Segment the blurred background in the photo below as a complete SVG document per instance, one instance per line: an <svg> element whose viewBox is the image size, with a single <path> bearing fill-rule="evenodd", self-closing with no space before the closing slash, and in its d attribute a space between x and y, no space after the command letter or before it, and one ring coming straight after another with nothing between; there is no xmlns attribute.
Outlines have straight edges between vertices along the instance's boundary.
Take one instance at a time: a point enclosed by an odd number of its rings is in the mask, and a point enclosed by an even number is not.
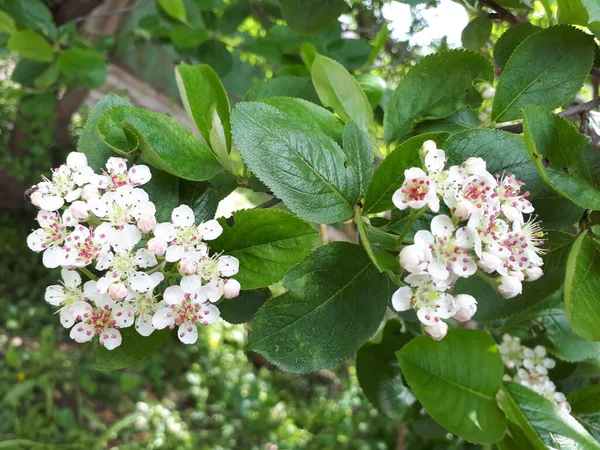
<svg viewBox="0 0 600 450"><path fill-rule="evenodd" d="M148 449L459 449L475 448L448 434L412 402L407 402L407 413L418 419L409 428L372 408L358 385L353 360L331 369L303 376L281 373L258 355L244 352L248 326L223 323L203 329L196 346L182 346L175 337L167 339L156 354L121 372L96 371L93 345L76 345L52 314L53 308L44 302L44 289L58 280L58 272L43 268L40 257L27 249L26 238L34 225L35 209L26 203L22 193L76 148L77 139L91 107L109 91L129 98L135 105L168 114L192 128L179 101L173 68L181 62L210 64L219 75L233 105L264 78L306 77L306 98L318 102L302 57L311 49L335 59L354 72L380 120L393 86L414 62L432 51L463 46L489 54L488 42L496 41L508 24L482 13L477 0L353 0L312 0L308 22L295 0L2 0L0 12L13 18L15 23L0 22L0 276L0 448L15 449L91 448ZM216 197L217 216L260 203L262 199L243 190L229 191ZM36 33L56 43L46 56L42 50L32 55L10 37L11 26ZM469 111L461 120L488 122L486 106L478 112ZM542 7L522 11L537 20L544 20ZM335 238L350 238L341 230L329 230ZM184 17L173 7L184 4ZM477 29L470 25L478 17Z"/></svg>

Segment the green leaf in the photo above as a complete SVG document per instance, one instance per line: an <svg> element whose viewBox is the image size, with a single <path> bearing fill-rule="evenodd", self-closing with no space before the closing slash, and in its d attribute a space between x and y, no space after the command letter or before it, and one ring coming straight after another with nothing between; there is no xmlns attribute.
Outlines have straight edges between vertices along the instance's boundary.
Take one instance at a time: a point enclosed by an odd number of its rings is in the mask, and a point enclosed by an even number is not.
<svg viewBox="0 0 600 450"><path fill-rule="evenodd" d="M16 64L11 75L11 80L17 83L24 85L34 83L35 79L42 75L50 66L51 64L27 59L20 59Z"/></svg>
<svg viewBox="0 0 600 450"><path fill-rule="evenodd" d="M545 311L536 320L543 328L543 332L540 336L545 346L557 357L562 360L569 362L578 362L600 357L600 343L597 343L584 340L575 334L572 330L564 310L552 310Z"/></svg>
<svg viewBox="0 0 600 450"><path fill-rule="evenodd" d="M231 299L223 299L219 301L217 305L220 311L221 318L227 322L233 324L241 324L250 321L258 311L271 296L271 291L267 288L262 289L241 291L239 296Z"/></svg>
<svg viewBox="0 0 600 450"><path fill-rule="evenodd" d="M404 346L410 339L412 335L405 333L401 333L401 322L395 319L386 322L381 341L377 343L370 341L364 344L357 353L356 360L356 370L359 383L365 395L373 405L377 409L383 414L393 420L400 421L414 403L416 399L403 382L401 371L394 353Z"/></svg>
<svg viewBox="0 0 600 450"><path fill-rule="evenodd" d="M305 373L327 368L351 356L375 333L383 318L391 294L389 288L386 275L378 272L363 249L357 245L344 242L335 242L318 248L286 274L282 283L291 290L283 295L269 300L254 317L253 330L249 339L249 348L260 353L283 370L296 373Z"/></svg>
<svg viewBox="0 0 600 450"><path fill-rule="evenodd" d="M365 62L365 67L370 67L377 58L385 46L388 41L390 34L389 26L387 21L383 21L383 22L372 44L372 49L368 59L366 63Z"/></svg>
<svg viewBox="0 0 600 450"><path fill-rule="evenodd" d="M435 132L440 132L457 133L457 132L470 130L474 128L479 128L481 125L477 112L470 109L458 111L444 118L436 120L429 120L416 125L415 129L415 133L419 134Z"/></svg>
<svg viewBox="0 0 600 450"><path fill-rule="evenodd" d="M104 168L108 158L115 155L113 150L103 142L98 131L98 122L101 116L110 109L119 106L132 106L129 101L111 93L104 97L94 105L89 115L78 142L77 147L77 151L85 154L89 164L96 172Z"/></svg>
<svg viewBox="0 0 600 450"><path fill-rule="evenodd" d="M587 163L584 159L584 150L590 140L576 130L572 123L539 107L529 106L523 110L523 121L525 141L529 152L541 176L552 188L578 205L583 208L600 209L600 189L593 184Z"/></svg>
<svg viewBox="0 0 600 450"><path fill-rule="evenodd" d="M371 123L372 119L372 111L368 100L365 94L356 80L341 64L329 58L320 55L316 55L311 70L313 83L321 101L324 106L332 108L344 121L353 120L362 128L367 129Z"/></svg>
<svg viewBox="0 0 600 450"><path fill-rule="evenodd" d="M474 330L451 330L443 340L435 341L427 336L421 336L414 339L396 353L404 376L413 392L432 418L452 432L470 442L490 445L504 437L506 423L504 415L496 404L495 396L502 384L503 364L497 347L491 336L484 331Z"/></svg>
<svg viewBox="0 0 600 450"><path fill-rule="evenodd" d="M3 11L0 11L0 32L11 34L15 33L17 31L16 26L14 19Z"/></svg>
<svg viewBox="0 0 600 450"><path fill-rule="evenodd" d="M127 367L140 361L156 350L167 337L171 330L167 328L163 330L156 330L148 337L141 336L134 327L131 327L120 330L123 342L120 346L113 350L108 350L100 345L96 345L96 359L95 368L98 370L104 370L108 371L117 370Z"/></svg>
<svg viewBox="0 0 600 450"><path fill-rule="evenodd" d="M485 57L475 52L464 50L455 50L432 54L421 59L401 80L393 94L387 106L384 118L384 135L387 142L397 141L413 128L416 124L425 120L440 119L449 115L458 110L479 107L483 99L474 86L475 81L492 81L494 76L492 65Z"/></svg>
<svg viewBox="0 0 600 450"><path fill-rule="evenodd" d="M518 46L509 59L499 80L492 109L492 119L499 122L514 120L521 117L521 109L528 105L538 105L550 110L561 106L580 90L592 66L595 53L595 45L593 37L575 28L567 26L555 26L543 30L529 37Z"/></svg>
<svg viewBox="0 0 600 450"><path fill-rule="evenodd" d="M183 0L158 0L159 4L166 14L176 20L185 23L187 22L187 14L184 2Z"/></svg>
<svg viewBox="0 0 600 450"><path fill-rule="evenodd" d="M185 179L200 181L212 178L222 169L211 151L200 142L190 131L168 116L159 113L128 106L118 106L107 111L98 122L98 129L104 142L116 151L127 154L140 148L143 160L159 169ZM138 141L132 143L133 138Z"/></svg>
<svg viewBox="0 0 600 450"><path fill-rule="evenodd" d="M80 77L89 82L92 88L98 88L104 84L107 72L107 65L103 57L96 50L74 47L60 53L57 60L57 64L62 72L71 77Z"/></svg>
<svg viewBox="0 0 600 450"><path fill-rule="evenodd" d="M362 129L353 121L346 122L343 137L343 150L347 157L348 167L355 170L359 185L359 195L356 199L357 202L359 197L364 193L371 177L373 173L373 163L374 157L372 145L366 132Z"/></svg>
<svg viewBox="0 0 600 450"><path fill-rule="evenodd" d="M494 48L494 59L497 66L503 69L514 51L525 39L541 30L542 28L533 25L529 22L524 22L508 29L498 40Z"/></svg>
<svg viewBox="0 0 600 450"><path fill-rule="evenodd" d="M232 115L233 134L237 149L248 166L258 178L272 190L275 196L283 200L292 212L307 220L322 223L333 223L349 218L352 212L351 203L356 197L358 182L353 171L344 166L346 158L342 150L331 138L296 120L293 116L285 114L272 106L255 102L243 102L237 104Z"/></svg>
<svg viewBox="0 0 600 450"><path fill-rule="evenodd" d="M35 86L41 88L47 88L56 83L60 74L60 70L56 62L48 67L48 69L35 79L34 82Z"/></svg>
<svg viewBox="0 0 600 450"><path fill-rule="evenodd" d="M551 439L551 435L560 435L572 441L572 446L567 447L576 450L585 450L600 449L600 445L592 437L574 418L553 402L545 398L524 386L511 382L505 382L503 391L506 395L505 408L508 417L520 425L528 439L533 444L535 449L543 450L547 448L543 441Z"/></svg>
<svg viewBox="0 0 600 450"><path fill-rule="evenodd" d="M210 66L203 64L191 66L182 62L176 69L176 79L181 99L188 114L193 120L198 130L207 142L210 143L210 133L213 123L211 108L215 105L224 131L227 144L227 151L229 151L231 144L230 106L227 94L218 76Z"/></svg>
<svg viewBox="0 0 600 450"><path fill-rule="evenodd" d="M589 235L586 230L577 239L573 245L567 261L565 283L565 306L573 331L587 340L600 341L600 329L597 324L600 317L600 310L597 303L598 293L600 289L600 249L598 245Z"/></svg>
<svg viewBox="0 0 600 450"><path fill-rule="evenodd" d="M218 75L223 78L230 74L234 67L234 61L231 54L223 42L216 40L209 40L198 46L195 53L198 61L211 66Z"/></svg>
<svg viewBox="0 0 600 450"><path fill-rule="evenodd" d="M588 11L584 6L582 0L557 0L557 4L558 12L557 10L558 23L563 24L575 24L587 26L589 19Z"/></svg>
<svg viewBox="0 0 600 450"><path fill-rule="evenodd" d="M225 198L237 187L227 183L221 183L218 176L213 186L208 182L195 182L179 179L179 191L180 203L188 205L194 212L196 223L207 221L215 218L218 206L221 200Z"/></svg>
<svg viewBox="0 0 600 450"><path fill-rule="evenodd" d="M12 17L18 23L27 28L38 30L55 38L56 30L52 13L42 0L27 0L26 2L17 0L2 1L2 7L6 13Z"/></svg>
<svg viewBox="0 0 600 450"><path fill-rule="evenodd" d="M571 407L571 411L575 416L579 415L596 414L600 414L600 385L590 385L592 386L587 386L570 393L567 397L568 402Z"/></svg>
<svg viewBox="0 0 600 450"><path fill-rule="evenodd" d="M492 21L486 17L476 17L469 22L467 26L463 29L461 37L463 47L472 50L477 51L484 47L490 37L492 29Z"/></svg>
<svg viewBox="0 0 600 450"><path fill-rule="evenodd" d="M8 49L18 53L19 57L44 62L51 62L54 57L54 51L52 47L42 36L35 32L30 30L21 30L12 34L7 45Z"/></svg>
<svg viewBox="0 0 600 450"><path fill-rule="evenodd" d="M271 97L291 97L303 99L315 103L320 103L319 98L317 94L310 78L293 76L282 76L266 80L266 81L256 85L246 93L243 99L245 101L257 101Z"/></svg>
<svg viewBox="0 0 600 450"><path fill-rule="evenodd" d="M376 75L368 73L365 73L354 76L359 85L367 97L371 108L376 108L384 98L387 87L387 85L384 79Z"/></svg>
<svg viewBox="0 0 600 450"><path fill-rule="evenodd" d="M487 321L509 316L522 312L542 301L560 289L564 282L566 262L575 237L568 234L556 231L548 231L545 240L548 251L544 258L544 275L537 281L523 283L523 290L522 294L512 299L503 299L486 281L479 277L464 278L457 281L454 291L455 294L465 293L474 294L478 302L478 308L474 321Z"/></svg>
<svg viewBox="0 0 600 450"><path fill-rule="evenodd" d="M306 256L311 250L318 235L317 231L309 224L301 219L283 211L264 209L250 209L238 211L233 214L233 224L230 228L223 219L219 219L223 227L223 232L219 238L211 242L211 250L217 252L223 251L228 255L236 257L240 262L240 271L235 277L240 283L243 289L254 289L270 285L280 281L287 271Z"/></svg>
<svg viewBox="0 0 600 450"><path fill-rule="evenodd" d="M180 205L179 192L179 183L180 179L166 172L150 167L152 179L142 187L148 194L151 200L156 205L156 212L155 216L158 222L170 222L172 210Z"/></svg>
<svg viewBox="0 0 600 450"><path fill-rule="evenodd" d="M173 27L169 32L169 37L175 46L179 49L186 49L198 46L210 38L207 31L202 29L196 29L184 24Z"/></svg>
<svg viewBox="0 0 600 450"><path fill-rule="evenodd" d="M337 21L338 17L348 8L343 0L305 0L301 1L295 0L280 0L281 10L283 17L291 28L302 33L315 33L325 29Z"/></svg>
<svg viewBox="0 0 600 450"><path fill-rule="evenodd" d="M364 207L365 213L369 214L381 212L393 208L392 197L394 192L401 187L404 180L404 171L410 167L421 165L419 150L425 141L430 140L434 140L441 148L448 137L450 133L427 133L412 138L396 147L382 162L374 172L366 190Z"/></svg>

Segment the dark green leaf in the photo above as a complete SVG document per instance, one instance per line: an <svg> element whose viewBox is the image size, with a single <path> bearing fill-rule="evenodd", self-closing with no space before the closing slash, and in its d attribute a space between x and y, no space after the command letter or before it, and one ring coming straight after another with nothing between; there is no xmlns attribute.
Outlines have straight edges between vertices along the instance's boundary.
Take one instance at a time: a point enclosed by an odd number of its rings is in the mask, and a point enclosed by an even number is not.
<svg viewBox="0 0 600 450"><path fill-rule="evenodd" d="M256 101L271 97L292 97L306 100L316 104L321 103L310 78L293 76L282 76L270 79L256 85L245 94L243 101Z"/></svg>
<svg viewBox="0 0 600 450"><path fill-rule="evenodd" d="M373 172L373 162L374 158L373 149L368 134L353 121L348 121L345 127L343 138L343 150L347 157L348 166L356 171L356 176L359 181L359 195L356 199L357 202L359 198L365 191Z"/></svg>
<svg viewBox="0 0 600 450"><path fill-rule="evenodd" d="M49 68L51 64L43 62L26 59L21 59L16 64L11 75L11 80L17 83L25 85L31 84Z"/></svg>
<svg viewBox="0 0 600 450"><path fill-rule="evenodd" d="M301 1L295 0L280 0L281 10L283 17L291 28L302 33L315 33L324 29L336 22L338 18L348 7L343 0L305 0Z"/></svg>
<svg viewBox="0 0 600 450"><path fill-rule="evenodd" d="M384 128L385 140L389 142L397 141L414 127L417 123L427 120L443 118L458 110L479 107L482 102L482 97L473 85L477 81L492 81L494 74L492 66L485 57L475 52L463 50L454 50L430 55L420 60L402 79L394 92L386 109L384 120Z"/></svg>
<svg viewBox="0 0 600 450"><path fill-rule="evenodd" d="M196 54L199 60L199 61L212 67L217 74L221 77L225 77L232 72L234 65L233 57L224 43L216 40L210 40L198 46Z"/></svg>
<svg viewBox="0 0 600 450"><path fill-rule="evenodd" d="M577 362L600 357L600 343L597 343L584 340L573 333L567 317L564 310L555 310L545 311L537 319L538 323L543 326L543 332L540 336L546 347L557 357L565 361L572 362Z"/></svg>
<svg viewBox="0 0 600 450"><path fill-rule="evenodd" d="M463 47L472 50L477 51L484 47L490 36L492 29L492 21L486 17L476 17L463 29L461 37Z"/></svg>
<svg viewBox="0 0 600 450"><path fill-rule="evenodd" d="M31 30L22 30L12 34L8 42L8 49L18 53L21 58L30 59L43 62L51 62L54 57L54 51L51 45L39 34Z"/></svg>
<svg viewBox="0 0 600 450"><path fill-rule="evenodd" d="M196 223L207 221L215 218L219 203L233 191L236 187L229 184L218 182L213 185L208 182L195 182L179 179L179 191L180 203L188 205L194 212Z"/></svg>
<svg viewBox="0 0 600 450"><path fill-rule="evenodd" d="M253 330L249 340L249 348L258 352L285 371L303 373L324 369L352 356L376 331L384 315L391 293L389 289L386 275L378 272L361 246L343 242L335 242L319 248L288 272L282 281L291 291L270 300L258 311L253 322Z"/></svg>
<svg viewBox="0 0 600 450"><path fill-rule="evenodd" d="M600 414L600 385L591 385L577 390L569 394L567 397L568 402L571 407L573 415L592 414Z"/></svg>
<svg viewBox="0 0 600 450"><path fill-rule="evenodd" d="M158 222L170 222L172 210L180 205L179 188L179 181L184 182L175 176L150 166L152 178L143 188L148 194L151 201L156 205L156 212L155 216Z"/></svg>
<svg viewBox="0 0 600 450"><path fill-rule="evenodd" d="M480 127L481 125L477 112L469 109L458 111L442 119L434 120L430 120L422 122L415 127L415 133L420 134L434 132L443 132L454 133Z"/></svg>
<svg viewBox="0 0 600 450"><path fill-rule="evenodd" d="M47 88L53 85L57 81L60 74L60 70L57 64L55 63L48 67L48 69L35 79L34 82L35 86L41 88Z"/></svg>
<svg viewBox="0 0 600 450"><path fill-rule="evenodd" d="M169 32L169 36L174 45L179 49L185 49L194 47L199 45L206 41L209 37L208 31L201 29L196 29L184 24L173 27Z"/></svg>
<svg viewBox="0 0 600 450"><path fill-rule="evenodd" d="M94 50L90 49L73 47L60 53L56 63L62 72L71 77L80 77L90 83L91 88L98 88L104 84L107 72L107 65L102 56Z"/></svg>
<svg viewBox="0 0 600 450"><path fill-rule="evenodd" d="M262 306L271 296L271 291L267 288L253 290L241 291L239 296L231 299L223 299L219 301L217 305L220 311L222 319L231 324L241 324L250 321Z"/></svg>
<svg viewBox="0 0 600 450"><path fill-rule="evenodd" d="M525 39L541 30L542 28L533 25L529 22L524 22L508 29L498 40L494 48L494 59L498 67L504 68L510 57L514 51Z"/></svg>
<svg viewBox="0 0 600 450"><path fill-rule="evenodd" d="M589 19L588 12L583 4L583 0L557 0L558 15L558 22L561 24L575 24L587 26Z"/></svg>
<svg viewBox="0 0 600 450"><path fill-rule="evenodd" d="M123 341L120 346L113 350L108 350L100 345L96 345L96 361L95 368L98 370L105 370L109 371L122 369L138 362L154 352L167 337L171 330L167 328L163 330L156 330L148 337L142 336L132 327L119 330Z"/></svg>
<svg viewBox="0 0 600 450"><path fill-rule="evenodd" d="M437 342L427 336L421 336L414 339L396 353L404 376L413 392L431 417L452 432L470 442L485 444L491 444L503 438L505 432L506 422L503 413L496 404L495 396L502 384L503 364L495 342L487 332L476 330L451 330L443 340Z"/></svg>

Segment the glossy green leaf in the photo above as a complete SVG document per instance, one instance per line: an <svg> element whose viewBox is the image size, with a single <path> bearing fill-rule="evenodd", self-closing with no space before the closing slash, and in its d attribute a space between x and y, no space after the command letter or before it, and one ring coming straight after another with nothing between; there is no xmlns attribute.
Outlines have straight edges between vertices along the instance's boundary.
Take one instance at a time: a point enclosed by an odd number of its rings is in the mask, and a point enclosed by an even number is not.
<svg viewBox="0 0 600 450"><path fill-rule="evenodd" d="M306 77L290 76L281 76L275 78L269 79L251 88L244 96L244 101L256 101L271 97L290 97L302 99L315 103L321 103L310 78Z"/></svg>
<svg viewBox="0 0 600 450"><path fill-rule="evenodd" d="M250 321L258 311L271 296L271 291L267 288L241 291L239 296L231 299L223 299L219 301L217 305L220 311L221 318L227 322L233 324L241 324Z"/></svg>
<svg viewBox="0 0 600 450"><path fill-rule="evenodd" d="M301 1L295 0L280 0L281 10L283 17L291 28L302 33L315 33L325 29L337 21L338 17L348 8L343 0L305 0Z"/></svg>
<svg viewBox="0 0 600 450"><path fill-rule="evenodd" d="M183 0L158 0L159 5L161 6L165 13L174 19L184 23L188 22L187 21L187 14L184 2Z"/></svg>
<svg viewBox="0 0 600 450"><path fill-rule="evenodd" d="M458 111L444 118L436 120L429 120L421 123L416 126L414 131L418 134L437 132L443 132L454 133L480 127L481 125L477 112L468 108L467 110Z"/></svg>
<svg viewBox="0 0 600 450"><path fill-rule="evenodd" d="M405 414L414 403L416 399L404 383L395 353L411 339L411 335L407 333L401 333L401 322L394 319L387 322L380 342L374 342L370 341L364 344L357 353L356 360L356 369L358 381L365 395L376 409L393 420L401 420Z"/></svg>
<svg viewBox="0 0 600 450"><path fill-rule="evenodd" d="M586 339L600 341L600 329L597 324L600 319L600 310L598 306L598 294L600 290L600 247L586 231L579 236L573 245L567 261L565 283L565 306L573 331Z"/></svg>
<svg viewBox="0 0 600 450"><path fill-rule="evenodd" d="M558 358L565 361L572 362L578 362L600 357L600 343L587 341L576 335L572 330L564 310L559 309L557 310L547 310L535 320L543 327L543 332L540 336L546 348Z"/></svg>
<svg viewBox="0 0 600 450"><path fill-rule="evenodd" d="M346 158L341 148L329 137L298 121L293 116L288 115L269 105L255 102L244 102L237 104L232 115L233 135L236 146L245 162L257 177L272 190L277 197L284 201L290 210L306 220L322 223L333 223L349 218L352 213L351 203L356 197L358 182L353 171L345 167Z"/></svg>
<svg viewBox="0 0 600 450"><path fill-rule="evenodd" d="M366 190L364 207L365 213L371 214L381 212L393 208L392 197L394 192L401 187L404 180L404 171L410 167L421 165L419 150L425 141L430 140L434 140L440 148L443 148L444 142L448 137L450 133L427 133L412 138L396 147L382 162L374 172Z"/></svg>
<svg viewBox="0 0 600 450"><path fill-rule="evenodd" d="M223 227L223 232L219 238L211 242L211 250L217 252L223 251L228 255L236 257L240 262L240 271L235 277L240 283L243 289L255 289L279 282L288 270L306 256L311 250L318 235L317 231L309 224L301 219L283 211L268 209L250 209L238 211L233 214L233 224L230 228L223 219L219 219Z"/></svg>
<svg viewBox="0 0 600 450"><path fill-rule="evenodd" d="M583 208L600 209L600 188L593 183L591 173L584 155L589 139L580 133L571 122L535 106L527 106L523 112L523 121L525 141L529 152L541 176L552 188L578 205Z"/></svg>
<svg viewBox="0 0 600 450"><path fill-rule="evenodd" d="M31 30L21 30L12 34L7 45L8 49L18 53L19 57L44 62L51 62L54 57L54 51L50 43L39 34Z"/></svg>
<svg viewBox="0 0 600 450"><path fill-rule="evenodd" d="M534 25L529 22L524 22L508 29L498 40L494 48L494 59L497 66L503 69L514 51L525 39L543 29Z"/></svg>
<svg viewBox="0 0 600 450"><path fill-rule="evenodd" d="M506 422L503 413L496 404L495 396L502 384L503 368L502 360L495 342L489 334L482 330L450 330L445 338L440 341L435 341L427 336L421 336L414 339L396 353L405 379L415 395L432 418L452 432L470 442L485 444L491 444L503 438L505 432Z"/></svg>
<svg viewBox="0 0 600 450"><path fill-rule="evenodd" d="M353 121L348 121L345 127L343 137L343 150L347 157L348 167L355 170L359 185L359 195L356 199L357 202L359 198L364 193L371 177L373 173L373 163L374 157L372 144L366 132L362 129Z"/></svg>
<svg viewBox="0 0 600 450"><path fill-rule="evenodd" d="M127 154L139 149L143 160L159 169L185 179L197 181L203 181L214 177L222 168L211 151L200 142L190 131L168 116L159 113L128 106L118 106L107 111L98 122L98 129L104 142L116 151Z"/></svg>
<svg viewBox="0 0 600 450"><path fill-rule="evenodd" d="M96 345L96 358L95 369L109 371L122 369L140 361L155 351L167 337L171 330L167 328L163 330L155 330L149 337L141 336L132 325L131 327L120 330L123 342L120 346L113 350L108 350L99 345Z"/></svg>
<svg viewBox="0 0 600 450"><path fill-rule="evenodd" d="M344 121L353 120L362 128L367 129L372 121L372 111L368 100L364 92L354 77L339 63L329 58L317 54L311 68L312 79L316 90L324 106L332 108Z"/></svg>
<svg viewBox="0 0 600 450"><path fill-rule="evenodd" d="M318 248L288 272L282 282L289 288L289 292L268 301L254 317L252 334L249 339L249 348L260 353L283 370L296 373L305 373L327 368L353 355L377 330L383 318L391 293L389 289L386 275L378 272L361 246L345 242L335 242Z"/></svg>
<svg viewBox="0 0 600 450"><path fill-rule="evenodd" d="M509 59L500 78L493 103L492 119L498 122L514 120L520 118L522 108L528 105L538 105L550 110L561 106L577 93L582 86L592 66L595 52L595 43L591 36L578 29L567 26L555 26L543 30L529 37L518 46Z"/></svg>
<svg viewBox="0 0 600 450"><path fill-rule="evenodd" d="M576 450L587 450L600 449L600 445L593 438L574 418L553 402L545 398L526 387L512 382L505 382L503 391L505 395L505 409L509 418L519 424L530 442L534 445L534 448L542 450L547 448L544 444L544 440L550 440L552 435L563 436L571 441L569 448Z"/></svg>
<svg viewBox="0 0 600 450"><path fill-rule="evenodd" d="M492 29L492 21L486 17L474 17L463 30L461 35L462 45L464 48L477 51L484 47L490 37Z"/></svg>
<svg viewBox="0 0 600 450"><path fill-rule="evenodd" d="M458 110L479 107L483 99L473 84L477 81L492 81L494 76L493 68L489 61L482 55L471 51L463 50L454 50L430 55L420 60L401 80L388 103L384 120L384 135L387 142L397 141L412 129L416 124L425 120L440 119L449 115Z"/></svg>

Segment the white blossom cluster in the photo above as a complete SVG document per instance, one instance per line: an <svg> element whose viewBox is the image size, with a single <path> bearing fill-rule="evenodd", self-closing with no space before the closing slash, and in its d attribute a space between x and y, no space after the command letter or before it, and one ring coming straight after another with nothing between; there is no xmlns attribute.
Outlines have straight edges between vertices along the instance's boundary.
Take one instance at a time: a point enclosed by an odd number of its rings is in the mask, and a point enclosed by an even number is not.
<svg viewBox="0 0 600 450"><path fill-rule="evenodd" d="M238 273L239 263L235 257L210 253L207 241L215 239L222 233L222 227L215 219L196 225L193 209L183 204L172 211L171 222L157 223L155 216L156 209L147 192L140 187L152 179L150 169L144 165L134 165L128 168L126 158L110 157L102 174L94 173L83 153L73 152L68 155L66 164L53 171L52 179L47 179L33 187L31 202L40 209L36 219L40 227L28 235L27 244L32 251L43 252L43 264L49 268L62 267L62 283L48 287L45 296L47 302L59 307L60 323L71 330L70 337L81 344L98 335L100 344L111 351L123 342L119 329L133 325L140 335L148 336L156 329L178 326L178 338L187 345L196 342L198 334L197 324L209 325L217 321L221 314L213 303L224 297L233 298L239 294L241 284L230 277ZM83 284L80 272L91 278Z"/></svg>
<svg viewBox="0 0 600 450"><path fill-rule="evenodd" d="M554 402L568 413L571 410L564 394L556 391L556 385L548 378L548 370L554 368L556 364L555 360L547 357L547 351L543 346L539 345L532 349L521 344L520 338L512 336L504 333L502 342L499 346L499 350L505 366L512 374L504 374L504 381L513 381L527 387L537 393Z"/></svg>
<svg viewBox="0 0 600 450"><path fill-rule="evenodd" d="M540 224L523 216L533 212L533 206L527 199L529 192L520 193L522 184L513 174L493 175L486 170L486 161L477 157L468 158L463 164L445 168L446 160L445 152L437 148L434 141L425 141L420 152L426 170L412 166L404 172L405 180L401 188L393 194L393 204L401 210L412 208L419 211L427 206L431 212L439 213L442 200L451 214L437 214L431 221L430 230L419 230L414 237L414 243L403 248L399 256L400 266L410 274L404 279L408 285L399 288L393 295L392 302L395 309L399 311L414 309L427 334L438 340L446 335L448 327L444 320L454 318L460 321L469 320L476 312L477 302L472 296L464 294L454 296L449 293L457 279L469 277L480 271L494 276L493 281L499 294L506 298L513 298L522 292L522 282L536 280L543 275L540 245L544 243Z"/></svg>

